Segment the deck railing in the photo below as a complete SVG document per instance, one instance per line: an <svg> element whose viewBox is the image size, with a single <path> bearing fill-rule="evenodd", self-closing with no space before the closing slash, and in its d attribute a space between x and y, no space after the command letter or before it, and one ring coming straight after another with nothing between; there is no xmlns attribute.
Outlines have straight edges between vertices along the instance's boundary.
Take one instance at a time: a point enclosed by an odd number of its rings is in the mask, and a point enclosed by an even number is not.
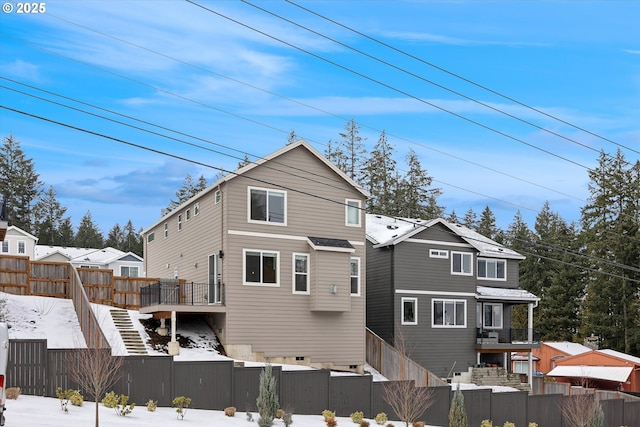
<svg viewBox="0 0 640 427"><path fill-rule="evenodd" d="M214 284L187 282L170 281L160 281L140 288L140 303L141 307L156 305L210 305L215 304L220 305L224 305L224 285L220 284Z"/></svg>
<svg viewBox="0 0 640 427"><path fill-rule="evenodd" d="M540 343L540 332L538 329L516 328L512 328L505 330L500 330L477 328L477 343L480 344L505 343Z"/></svg>

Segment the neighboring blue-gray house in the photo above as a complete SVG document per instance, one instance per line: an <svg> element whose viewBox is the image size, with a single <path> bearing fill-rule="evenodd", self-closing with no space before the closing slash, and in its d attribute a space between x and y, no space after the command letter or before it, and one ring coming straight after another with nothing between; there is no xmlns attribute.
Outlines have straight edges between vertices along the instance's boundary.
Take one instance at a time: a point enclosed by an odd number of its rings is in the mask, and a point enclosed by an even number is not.
<svg viewBox="0 0 640 427"><path fill-rule="evenodd" d="M458 373L467 372L469 367L482 364L510 367L510 352L528 352L531 358L531 349L539 347L533 328L533 309L538 305L539 297L519 288L519 263L523 256L463 226L440 219L429 220L401 219L368 213L366 220L367 244L367 289L366 293L367 327L390 343L402 336L411 358L439 377L451 377ZM528 329L511 329L512 310L515 305L528 305Z"/></svg>

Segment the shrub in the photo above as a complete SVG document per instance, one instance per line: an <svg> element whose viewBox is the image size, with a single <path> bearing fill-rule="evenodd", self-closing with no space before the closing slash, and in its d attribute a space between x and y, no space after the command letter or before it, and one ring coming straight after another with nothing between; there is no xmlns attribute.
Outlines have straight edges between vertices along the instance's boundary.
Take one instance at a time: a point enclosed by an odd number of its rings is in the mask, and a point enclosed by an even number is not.
<svg viewBox="0 0 640 427"><path fill-rule="evenodd" d="M493 427L492 421L486 419L481 422L481 426L479 427Z"/></svg>
<svg viewBox="0 0 640 427"><path fill-rule="evenodd" d="M56 392L56 396L60 401L61 406L61 410L65 413L68 413L68 410L69 396L72 390L68 389L63 391L61 387L57 387Z"/></svg>
<svg viewBox="0 0 640 427"><path fill-rule="evenodd" d="M114 409L117 414L121 416L125 416L131 413L135 407L135 403L128 404L129 397L123 394L116 397L117 403Z"/></svg>
<svg viewBox="0 0 640 427"><path fill-rule="evenodd" d="M224 408L224 414L229 417L234 417L236 412L236 408L232 406Z"/></svg>
<svg viewBox="0 0 640 427"><path fill-rule="evenodd" d="M359 424L360 427L369 427L370 423L366 420L362 420Z"/></svg>
<svg viewBox="0 0 640 427"><path fill-rule="evenodd" d="M395 427L392 423L388 423L385 427Z"/></svg>
<svg viewBox="0 0 640 427"><path fill-rule="evenodd" d="M468 427L468 422L465 408L464 403L464 397L462 393L459 384L454 394L451 404L448 418L449 420L449 427Z"/></svg>
<svg viewBox="0 0 640 427"><path fill-rule="evenodd" d="M79 390L71 390L71 392L69 395L69 400L73 406L82 406L83 402L83 397Z"/></svg>
<svg viewBox="0 0 640 427"><path fill-rule="evenodd" d="M157 401L155 401L151 399L150 398L146 404L147 410L150 412L155 412L157 408Z"/></svg>
<svg viewBox="0 0 640 427"><path fill-rule="evenodd" d="M271 427L273 424L273 420L279 407L278 397L276 393L276 381L272 374L272 366L268 363L267 363L260 375L259 392L256 403L260 417L258 424L262 427Z"/></svg>
<svg viewBox="0 0 640 427"><path fill-rule="evenodd" d="M114 408L117 406L118 402L118 398L113 391L106 393L104 397L101 402L105 407L110 408Z"/></svg>
<svg viewBox="0 0 640 427"><path fill-rule="evenodd" d="M325 417L325 420L327 427L334 427L338 424L336 419L334 418L330 418L326 419Z"/></svg>
<svg viewBox="0 0 640 427"><path fill-rule="evenodd" d="M292 418L292 414L291 412L287 412L283 414L282 419L285 426L285 427L289 427L293 422Z"/></svg>
<svg viewBox="0 0 640 427"><path fill-rule="evenodd" d="M350 416L351 420L355 423L358 424L362 421L363 421L364 416L362 411L357 411L350 414Z"/></svg>
<svg viewBox="0 0 640 427"><path fill-rule="evenodd" d="M322 411L322 415L325 421L325 422L329 419L335 418L335 412L327 409L326 409Z"/></svg>
<svg viewBox="0 0 640 427"><path fill-rule="evenodd" d="M283 409L278 409L275 414L275 418L279 419L283 419L282 418L285 412Z"/></svg>
<svg viewBox="0 0 640 427"><path fill-rule="evenodd" d="M528 427L538 427L538 424L534 422L529 422L528 425ZM625 426L620 426L623 427Z"/></svg>
<svg viewBox="0 0 640 427"><path fill-rule="evenodd" d="M178 419L183 420L187 410L191 402L191 398L183 396L178 396L173 399L172 403L175 408L176 406L176 411L178 415Z"/></svg>
<svg viewBox="0 0 640 427"><path fill-rule="evenodd" d="M503 427L516 427L514 422L505 421L505 424L504 422Z"/></svg>
<svg viewBox="0 0 640 427"><path fill-rule="evenodd" d="M376 424L381 425L382 425L388 421L388 417L387 417L386 413L382 412L376 415L375 420Z"/></svg>
<svg viewBox="0 0 640 427"><path fill-rule="evenodd" d="M415 421L412 423L412 427L425 427L425 423L421 421Z"/></svg>
<svg viewBox="0 0 640 427"><path fill-rule="evenodd" d="M246 418L248 422L253 422L254 420L252 414L248 409L246 413Z"/></svg>
<svg viewBox="0 0 640 427"><path fill-rule="evenodd" d="M7 399L11 399L14 400L18 398L20 394L20 388L18 387L10 387L5 390L5 395Z"/></svg>

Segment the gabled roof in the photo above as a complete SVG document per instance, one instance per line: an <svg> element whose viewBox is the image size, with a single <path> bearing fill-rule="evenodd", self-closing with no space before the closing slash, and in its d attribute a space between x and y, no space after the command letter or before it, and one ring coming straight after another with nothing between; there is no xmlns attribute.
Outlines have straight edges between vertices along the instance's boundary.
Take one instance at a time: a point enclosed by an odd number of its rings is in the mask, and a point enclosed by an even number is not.
<svg viewBox="0 0 640 427"><path fill-rule="evenodd" d="M366 229L367 239L377 247L396 245L437 224L441 224L451 232L459 237L477 250L480 256L499 258L524 259L525 257L514 251L462 225L450 223L442 218L428 220L405 218L398 218L375 214L366 214Z"/></svg>
<svg viewBox="0 0 640 427"><path fill-rule="evenodd" d="M633 367L602 366L574 365L560 365L562 366L557 366L547 374L547 376L560 377L585 378L603 380L615 382L626 382L631 374Z"/></svg>
<svg viewBox="0 0 640 427"><path fill-rule="evenodd" d="M323 155L304 140L299 141L286 145L280 149L245 166L223 177L199 193L189 199L159 219L150 226L143 230L141 234L144 235L159 224L166 221L170 217L182 210L184 206L191 204L208 193L217 189L219 185L242 175L251 170L288 152L301 147L305 149L323 163L344 180L364 197L369 198L370 194L331 162Z"/></svg>
<svg viewBox="0 0 640 427"><path fill-rule="evenodd" d="M58 246L36 245L35 250L35 259L38 260L52 255L58 253L66 257L71 263L88 263L104 265L109 264L123 258L133 256L139 261L143 262L142 258L131 252L126 253L117 249L111 247L107 247L102 249L67 247Z"/></svg>
<svg viewBox="0 0 640 427"><path fill-rule="evenodd" d="M545 341L541 343L564 353L572 356L581 354L586 353L592 351L592 349L581 344L566 341L562 342L549 342Z"/></svg>
<svg viewBox="0 0 640 427"><path fill-rule="evenodd" d="M39 238L27 232L16 226L12 225L7 228L7 233L8 235L10 231L14 231L24 236L37 242Z"/></svg>
<svg viewBox="0 0 640 427"><path fill-rule="evenodd" d="M610 349L605 349L601 350L595 350L599 353L600 353L621 359L631 362L637 365L640 365L640 358L633 356L617 351Z"/></svg>

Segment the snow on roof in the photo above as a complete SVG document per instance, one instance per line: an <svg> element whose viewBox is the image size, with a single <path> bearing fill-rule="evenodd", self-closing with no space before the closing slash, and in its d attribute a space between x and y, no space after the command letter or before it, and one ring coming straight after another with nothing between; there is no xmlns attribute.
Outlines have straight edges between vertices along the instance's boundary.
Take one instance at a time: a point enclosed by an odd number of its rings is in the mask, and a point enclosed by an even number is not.
<svg viewBox="0 0 640 427"><path fill-rule="evenodd" d="M566 341L562 342L551 342L543 341L544 344L557 350L573 356L592 351L592 349L581 344Z"/></svg>
<svg viewBox="0 0 640 427"><path fill-rule="evenodd" d="M366 232L369 239L376 245L395 245L422 231L426 228L429 228L436 224L442 224L477 250L481 256L518 259L525 259L522 255L462 225L450 223L442 218L427 220L407 218L398 218L374 214L366 214Z"/></svg>
<svg viewBox="0 0 640 427"><path fill-rule="evenodd" d="M35 259L38 260L57 252L68 258L71 262L78 263L108 264L128 254L112 247L107 247L103 249L55 246L39 245L35 245Z"/></svg>
<svg viewBox="0 0 640 427"><path fill-rule="evenodd" d="M633 367L596 366L578 365L562 365L556 367L546 375L549 376L562 377L589 378L617 382L626 382L631 374Z"/></svg>
<svg viewBox="0 0 640 427"><path fill-rule="evenodd" d="M617 351L610 349L604 349L602 350L597 350L597 352L615 357L629 361L635 364L636 364L640 365L640 358L629 355L628 354Z"/></svg>
<svg viewBox="0 0 640 427"><path fill-rule="evenodd" d="M521 288L498 288L482 286L477 286L476 290L478 299L495 299L506 300L529 301L539 301L539 298L535 295Z"/></svg>

